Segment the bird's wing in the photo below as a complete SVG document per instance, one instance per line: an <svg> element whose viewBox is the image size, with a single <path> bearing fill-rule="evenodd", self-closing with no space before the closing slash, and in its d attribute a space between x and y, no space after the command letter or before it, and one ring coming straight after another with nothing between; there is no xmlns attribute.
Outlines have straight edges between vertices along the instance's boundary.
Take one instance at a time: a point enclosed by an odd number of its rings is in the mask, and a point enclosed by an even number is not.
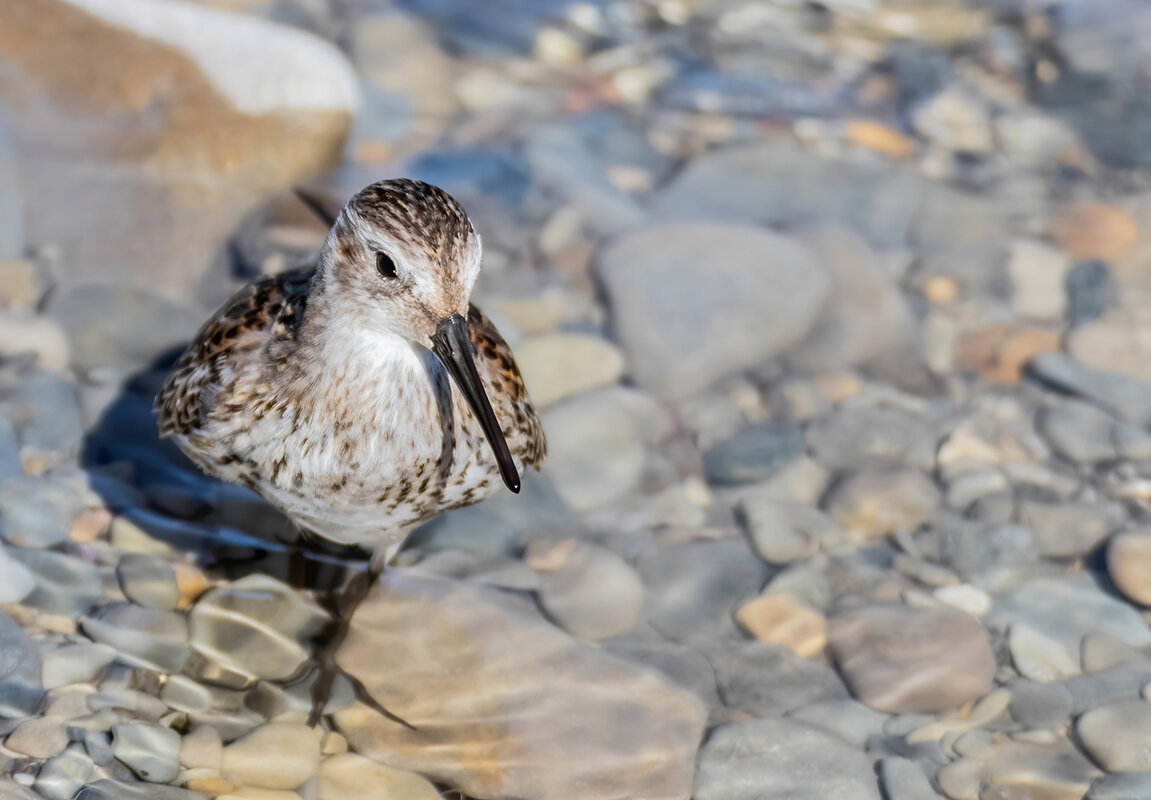
<svg viewBox="0 0 1151 800"><path fill-rule="evenodd" d="M545 461L547 449L544 432L510 348L493 324L473 303L469 308L468 318L469 330L478 369L485 383L489 398L504 427L505 437L513 454L522 458L527 466L539 467Z"/></svg>
<svg viewBox="0 0 1151 800"><path fill-rule="evenodd" d="M238 364L248 355L267 354L275 343L294 339L301 321L314 268L304 268L266 277L241 289L202 327L170 372L156 400L161 436L187 435L202 425L222 390L227 388Z"/></svg>

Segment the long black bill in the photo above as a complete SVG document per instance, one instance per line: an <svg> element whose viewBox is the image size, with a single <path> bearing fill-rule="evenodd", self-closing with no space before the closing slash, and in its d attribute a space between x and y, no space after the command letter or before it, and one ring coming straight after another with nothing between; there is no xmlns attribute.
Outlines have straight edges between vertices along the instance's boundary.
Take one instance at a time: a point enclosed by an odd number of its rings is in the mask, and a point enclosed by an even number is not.
<svg viewBox="0 0 1151 800"><path fill-rule="evenodd" d="M520 491L520 478L498 421L487 396L473 359L467 321L459 314L452 314L440 322L432 339L433 350L454 379L479 422L492 449L505 484L514 494Z"/></svg>

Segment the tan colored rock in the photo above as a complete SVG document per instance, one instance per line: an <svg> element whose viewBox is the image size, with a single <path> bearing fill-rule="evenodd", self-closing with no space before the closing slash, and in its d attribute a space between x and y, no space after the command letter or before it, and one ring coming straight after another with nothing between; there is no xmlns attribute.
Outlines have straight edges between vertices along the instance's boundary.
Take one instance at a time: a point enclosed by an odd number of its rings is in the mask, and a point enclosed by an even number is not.
<svg viewBox="0 0 1151 800"><path fill-rule="evenodd" d="M1019 382L1028 363L1038 354L1060 351L1059 331L1005 324L994 324L962 333L956 347L954 357L957 366L978 373L981 377L997 383L1014 384Z"/></svg>
<svg viewBox="0 0 1151 800"><path fill-rule="evenodd" d="M295 789L313 776L319 767L320 755L319 739L315 731L303 724L291 723L268 723L223 748L221 773L224 778L242 786L278 790Z"/></svg>
<svg viewBox="0 0 1151 800"><path fill-rule="evenodd" d="M262 789L251 787L242 787L232 791L227 794L219 796L216 800L301 800L300 795L291 791Z"/></svg>
<svg viewBox="0 0 1151 800"><path fill-rule="evenodd" d="M29 311L34 310L45 289L44 282L40 269L31 261L0 261L0 307Z"/></svg>
<svg viewBox="0 0 1151 800"><path fill-rule="evenodd" d="M827 642L827 624L824 616L790 594L769 594L761 596L741 607L736 614L737 621L759 641L781 645L804 657L812 657L822 652Z"/></svg>
<svg viewBox="0 0 1151 800"><path fill-rule="evenodd" d="M361 680L375 699L417 728L415 732L389 721L361 704L335 714L336 723L356 753L452 785L471 797L530 797L534 800L570 800L574 786L582 800L614 800L624 797L681 800L691 794L695 757L706 713L697 698L660 677L572 639L544 621L534 606L497 590L395 568L386 573L354 616L349 635L338 655L340 665Z"/></svg>
<svg viewBox="0 0 1151 800"><path fill-rule="evenodd" d="M1074 259L1081 260L1093 259L1107 261L1119 260L1139 244L1141 235L1138 225L1129 212L1117 206L1095 201L1083 201L1066 206L1054 215L1050 222L1049 232L1058 247Z"/></svg>
<svg viewBox="0 0 1151 800"><path fill-rule="evenodd" d="M27 312L11 311L0 311L0 357L7 358L29 355L34 356L38 365L45 370L60 373L68 370L70 359L70 348L68 339L62 327L52 319Z"/></svg>
<svg viewBox="0 0 1151 800"><path fill-rule="evenodd" d="M440 794L431 783L419 775L390 767L356 754L348 753L326 759L320 766L319 800L439 800Z"/></svg>
<svg viewBox="0 0 1151 800"><path fill-rule="evenodd" d="M601 338L578 334L556 333L524 340L516 346L515 357L533 401L538 407L545 407L565 398L589 390L612 385L618 382L624 373L625 364L623 355L613 344Z"/></svg>
<svg viewBox="0 0 1151 800"><path fill-rule="evenodd" d="M1113 536L1108 545L1106 553L1106 561L1109 575L1121 593L1129 599L1142 605L1151 606L1151 531L1141 530L1121 533Z"/></svg>
<svg viewBox="0 0 1151 800"><path fill-rule="evenodd" d="M156 3L145 0L6 0L0 32L0 71L20 78L0 84L0 110L13 131L22 170L26 239L59 245L66 279L145 281L153 288L184 297L197 287L241 216L269 194L306 180L338 162L358 99L356 77L336 47L296 28L176 1Z"/></svg>
<svg viewBox="0 0 1151 800"><path fill-rule="evenodd" d="M867 119L853 119L846 124L846 136L852 143L897 159L904 159L913 154L916 148L916 141L899 131L876 121Z"/></svg>

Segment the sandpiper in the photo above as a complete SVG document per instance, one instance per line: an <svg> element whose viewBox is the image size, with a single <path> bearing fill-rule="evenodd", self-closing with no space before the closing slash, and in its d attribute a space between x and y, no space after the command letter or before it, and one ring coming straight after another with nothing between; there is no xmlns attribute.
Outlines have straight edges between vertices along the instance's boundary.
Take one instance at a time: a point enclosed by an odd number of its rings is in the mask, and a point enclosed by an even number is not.
<svg viewBox="0 0 1151 800"><path fill-rule="evenodd" d="M255 490L280 509L307 534L338 543L372 548L379 569L395 554L414 525L443 510L478 502L504 486L518 493L522 469L542 464L547 450L543 431L509 347L492 324L469 300L481 263L481 242L461 205L441 188L413 180L385 180L364 188L337 214L314 267L266 277L242 289L206 323L173 368L156 401L161 431L207 473ZM330 686L331 676L321 676L314 691L313 725ZM344 626L359 597L344 599ZM360 580L355 596L364 593L369 582Z"/></svg>

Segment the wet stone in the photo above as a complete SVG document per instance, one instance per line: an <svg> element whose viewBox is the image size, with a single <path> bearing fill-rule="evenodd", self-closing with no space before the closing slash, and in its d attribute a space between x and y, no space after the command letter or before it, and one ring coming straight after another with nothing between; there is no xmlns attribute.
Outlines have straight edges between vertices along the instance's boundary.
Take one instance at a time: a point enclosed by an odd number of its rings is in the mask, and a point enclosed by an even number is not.
<svg viewBox="0 0 1151 800"><path fill-rule="evenodd" d="M879 800L880 795L871 761L863 753L835 736L813 727L786 719L759 719L722 726L714 730L701 749L694 796L699 800Z"/></svg>
<svg viewBox="0 0 1151 800"><path fill-rule="evenodd" d="M738 712L746 712L758 716L775 716L814 702L847 699L848 692L839 676L827 666L802 657L782 646L753 641L729 642L723 641L702 648L714 668L720 695L726 707Z"/></svg>
<svg viewBox="0 0 1151 800"><path fill-rule="evenodd" d="M1141 701L1112 703L1086 712L1076 721L1076 732L1087 753L1101 767L1110 772L1151 771L1151 702Z"/></svg>
<svg viewBox="0 0 1151 800"><path fill-rule="evenodd" d="M1106 265L1098 261L1085 261L1074 265L1068 273L1066 279L1068 298L1067 318L1070 325L1074 327L1092 322L1100 318L1115 299L1117 290Z"/></svg>
<svg viewBox="0 0 1151 800"><path fill-rule="evenodd" d="M15 430L5 414L0 411L0 480L5 480L23 475L24 471Z"/></svg>
<svg viewBox="0 0 1151 800"><path fill-rule="evenodd" d="M9 479L0 484L0 538L13 545L30 548L46 548L66 542L74 519L84 504L74 488L61 481L40 477L22 476Z"/></svg>
<svg viewBox="0 0 1151 800"><path fill-rule="evenodd" d="M870 708L892 712L933 712L955 707L981 696L990 689L996 666L986 633L981 625L969 615L949 609L922 609L883 604L832 616L829 634L830 651L854 696Z"/></svg>
<svg viewBox="0 0 1151 800"><path fill-rule="evenodd" d="M608 296L613 326L628 357L631 373L638 384L664 397L684 397L707 387L718 379L763 362L797 344L813 326L830 289L830 278L809 250L797 242L755 226L713 223L650 225L615 241L599 258L599 271ZM710 281L698 281L698 263L712 264Z"/></svg>
<svg viewBox="0 0 1151 800"><path fill-rule="evenodd" d="M1049 638L1062 644L1072 652L1076 652L1084 635L1092 631L1104 631L1135 647L1151 646L1151 632L1135 610L1101 590L1088 575L1081 575L1069 578L1037 578L997 597L989 618L992 624L1004 628L1015 622L1020 622Z"/></svg>
<svg viewBox="0 0 1151 800"><path fill-rule="evenodd" d="M896 467L903 464L920 449L933 450L935 435L929 419L896 405L848 402L834 412L815 419L807 429L807 440L812 456L823 465L833 470L858 470L864 465L878 467Z"/></svg>
<svg viewBox="0 0 1151 800"><path fill-rule="evenodd" d="M83 441L84 431L74 386L66 379L48 372L35 371L0 402L0 408L15 428L20 445L22 461L27 472L39 473L50 467L70 462L78 455Z"/></svg>
<svg viewBox="0 0 1151 800"><path fill-rule="evenodd" d="M299 723L272 723L261 727L225 747L222 754L221 773L225 778L238 784L257 788L286 790L298 787L314 775L320 764L320 741L311 728Z"/></svg>
<svg viewBox="0 0 1151 800"><path fill-rule="evenodd" d="M103 779L88 783L74 800L202 800L203 795L176 787L142 783L127 783L115 780Z"/></svg>
<svg viewBox="0 0 1151 800"><path fill-rule="evenodd" d="M860 748L865 747L871 738L881 736L888 715L873 710L854 700L848 699L820 701L794 709L786 714L790 718L823 729Z"/></svg>
<svg viewBox="0 0 1151 800"><path fill-rule="evenodd" d="M351 631L337 657L341 666L360 678L371 695L418 729L413 733L360 705L335 713L336 724L356 753L455 787L465 794L564 800L578 784L585 800L607 800L620 797L684 797L690 792L694 754L703 731L704 709L694 697L655 674L577 641L545 622L531 602L491 589L393 568L384 574L352 619ZM435 729L444 734L430 751L422 731ZM412 631L418 631L419 646L413 647ZM493 729L488 720L501 719Z"/></svg>
<svg viewBox="0 0 1151 800"><path fill-rule="evenodd" d="M154 783L166 783L174 780L179 770L180 735L175 731L164 727L133 722L113 726L112 750L115 757L127 766L141 779Z"/></svg>
<svg viewBox="0 0 1151 800"><path fill-rule="evenodd" d="M1148 656L1114 636L1103 631L1091 631L1083 637L1080 647L1080 661L1084 672L1095 672L1117 665L1147 661Z"/></svg>
<svg viewBox="0 0 1151 800"><path fill-rule="evenodd" d="M175 609L179 601L179 591L175 572L170 563L159 556L143 554L127 554L120 559L115 570L122 590L129 600L143 606L165 610Z"/></svg>
<svg viewBox="0 0 1151 800"><path fill-rule="evenodd" d="M632 567L616 554L606 549L573 540L565 540L541 547L542 542L529 547L527 560L540 574L540 585L537 594L542 608L547 616L574 636L590 640L597 640L627 632L641 616L644 598L643 583Z"/></svg>
<svg viewBox="0 0 1151 800"><path fill-rule="evenodd" d="M1143 606L1151 605L1151 531L1145 529L1119 533L1112 537L1107 547L1106 560L1109 575L1121 593L1130 600Z"/></svg>
<svg viewBox="0 0 1151 800"><path fill-rule="evenodd" d="M1011 697L1010 714L1015 721L1029 729L1055 729L1069 719L1072 711L1072 698L1066 687L1057 683L1039 683L1025 679L1019 679L1010 684Z"/></svg>
<svg viewBox="0 0 1151 800"><path fill-rule="evenodd" d="M353 753L344 753L324 760L320 766L319 777L319 800L376 800L382 797L394 797L406 800L438 800L441 796L434 786L424 778L414 773L392 768Z"/></svg>
<svg viewBox="0 0 1151 800"><path fill-rule="evenodd" d="M116 658L116 650L104 644L83 642L72 644L67 644L47 652L43 656L43 681L45 689L53 689L74 684L93 682L104 668Z"/></svg>
<svg viewBox="0 0 1151 800"><path fill-rule="evenodd" d="M846 531L862 539L867 539L899 532L912 532L929 520L941 501L940 491L929 478L917 470L870 470L859 472L849 477L833 489L827 505L827 513Z"/></svg>
<svg viewBox="0 0 1151 800"><path fill-rule="evenodd" d="M22 564L15 560L9 555L4 545L0 544L0 605L20 602L34 590L36 585L36 580L32 573Z"/></svg>
<svg viewBox="0 0 1151 800"><path fill-rule="evenodd" d="M691 542L658 549L641 557L637 568L646 588L645 614L651 626L673 640L684 641L715 636L725 630L737 634L731 617L738 605L758 595L769 575L769 568L751 553L743 540Z"/></svg>
<svg viewBox="0 0 1151 800"><path fill-rule="evenodd" d="M750 483L771 478L790 462L805 451L804 433L796 423L768 421L741 431L731 438L714 446L703 454L704 471L711 482L723 485Z"/></svg>
<svg viewBox="0 0 1151 800"><path fill-rule="evenodd" d="M112 647L124 658L134 663L168 673L178 673L189 659L188 636L188 623L184 616L178 613L142 607L126 603L109 603L94 616L83 620L82 627L85 633L96 641Z"/></svg>
<svg viewBox="0 0 1151 800"><path fill-rule="evenodd" d="M252 678L282 679L293 675L309 656L302 644L316 635L326 622L326 614L316 606L309 603L287 585L266 576L253 574L230 585L211 590L198 601L189 614L190 645L210 661Z"/></svg>
<svg viewBox="0 0 1151 800"><path fill-rule="evenodd" d="M927 776L916 762L906 758L888 757L879 761L878 770L885 797L889 800L940 800L938 795L931 786Z"/></svg>
<svg viewBox="0 0 1151 800"><path fill-rule="evenodd" d="M46 762L41 768L36 780L35 787L36 791L47 800L72 800L94 773L95 767L80 745L72 745L64 752Z"/></svg>
<svg viewBox="0 0 1151 800"><path fill-rule="evenodd" d="M1147 797L1151 797L1151 772L1127 772L1103 776L1091 784L1090 788L1083 800L1142 800Z"/></svg>
<svg viewBox="0 0 1151 800"><path fill-rule="evenodd" d="M88 610L102 595L102 580L98 569L85 561L53 551L13 548L8 551L11 556L29 570L36 578L36 588L25 599L23 603L46 613L76 617Z"/></svg>
<svg viewBox="0 0 1151 800"><path fill-rule="evenodd" d="M705 655L695 648L673 643L656 635L635 637L629 635L608 640L602 644L605 651L633 663L661 674L674 684L691 692L709 708L721 707L717 686L715 669Z"/></svg>
<svg viewBox="0 0 1151 800"><path fill-rule="evenodd" d="M37 759L47 759L57 755L65 749L69 740L62 720L55 717L42 717L29 719L20 724L5 740L5 746L16 752Z"/></svg>
<svg viewBox="0 0 1151 800"><path fill-rule="evenodd" d="M742 520L759 555L770 564L781 565L809 557L842 541L844 537L838 526L825 514L817 509L798 504L779 502L753 494L739 505Z"/></svg>

